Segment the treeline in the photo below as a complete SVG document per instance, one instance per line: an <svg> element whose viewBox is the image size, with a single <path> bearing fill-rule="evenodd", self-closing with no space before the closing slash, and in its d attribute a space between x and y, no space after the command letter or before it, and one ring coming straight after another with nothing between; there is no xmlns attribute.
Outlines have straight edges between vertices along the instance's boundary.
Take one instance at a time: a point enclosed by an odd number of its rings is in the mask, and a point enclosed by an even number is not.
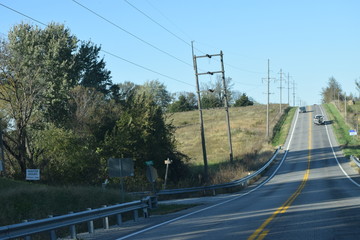
<svg viewBox="0 0 360 240"><path fill-rule="evenodd" d="M2 39L0 45L0 85L1 127L3 134L3 146L5 150L5 175L18 179L25 179L26 169L40 169L42 181L59 184L99 184L107 178L107 159L111 157L129 157L135 160L135 176L132 181L142 181L145 177L145 161L152 160L159 170L165 159L169 158L173 160L171 177L173 181L177 181L186 174L185 156L176 151L173 125L166 123L163 103L170 100L165 98L170 94L155 95L151 89L159 87L164 90L164 86L157 81L152 81L140 86L128 82L113 85L110 71L106 69L104 59L99 57L100 48L92 43L81 41L62 25L52 23L43 29L27 24L20 24L10 29L7 39Z"/></svg>
<svg viewBox="0 0 360 240"><path fill-rule="evenodd" d="M107 158L132 158L135 162L135 177L128 181L145 182L145 161L152 161L159 172L159 177L164 175L163 161L168 158L173 160L169 181L175 182L187 175L188 171L186 166L187 156L177 151L173 126L166 121L166 112L187 111L197 109L197 99L195 94L186 92L175 95L170 94L164 85L157 80L149 81L142 85L126 82L116 84L112 83L111 73L106 67L104 59L99 56L101 48L89 41L81 41L61 24L51 23L44 29L28 24L18 24L10 30L6 39L0 39L0 125L3 135L3 147L5 155L5 173L7 177L25 180L26 169L40 169L42 182L61 184L99 184L107 178ZM202 108L222 107L224 103L224 93L220 77L215 82L202 85ZM254 105L254 101L244 94L232 90L231 78L226 78L229 103L234 106Z"/></svg>

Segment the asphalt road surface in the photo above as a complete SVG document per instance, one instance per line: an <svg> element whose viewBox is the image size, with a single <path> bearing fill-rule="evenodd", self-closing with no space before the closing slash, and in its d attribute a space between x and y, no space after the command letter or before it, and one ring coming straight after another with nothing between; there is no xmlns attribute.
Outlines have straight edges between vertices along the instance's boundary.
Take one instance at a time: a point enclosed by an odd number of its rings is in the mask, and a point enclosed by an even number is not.
<svg viewBox="0 0 360 240"><path fill-rule="evenodd" d="M287 239L360 239L360 182L359 175L351 167L348 160L344 158L334 138L330 122L325 125L313 125L312 118L317 114L325 114L319 106L315 105L307 108L308 112L304 113L296 113L291 130L284 148L286 157L278 165L273 167L271 174L266 181L250 187L243 191L236 194L226 195L203 199L206 204L180 212L164 216L153 216L137 223L109 230L103 233L88 235L83 239L204 239L208 240L215 239Z"/></svg>

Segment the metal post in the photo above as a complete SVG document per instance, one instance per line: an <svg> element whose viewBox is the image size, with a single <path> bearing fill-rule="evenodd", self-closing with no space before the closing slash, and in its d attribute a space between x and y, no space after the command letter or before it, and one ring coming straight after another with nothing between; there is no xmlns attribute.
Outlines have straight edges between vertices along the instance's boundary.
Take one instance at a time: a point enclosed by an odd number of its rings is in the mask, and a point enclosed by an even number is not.
<svg viewBox="0 0 360 240"><path fill-rule="evenodd" d="M75 225L70 225L69 230L70 228L70 235L72 239L76 239L76 230ZM72 210L70 213L69 211L69 214L73 214Z"/></svg>
<svg viewBox="0 0 360 240"><path fill-rule="evenodd" d="M89 233L94 233L94 225L92 220L87 222L88 230ZM86 209L90 211L91 209L92 208L88 208Z"/></svg>
<svg viewBox="0 0 360 240"><path fill-rule="evenodd" d="M225 78L225 74L223 58L223 53L224 52L220 51L221 62L222 72L222 77L224 92L224 98L226 115L227 127L228 138L229 146L229 154L230 162L233 162L233 153L232 144L231 131L229 114L228 105L227 91Z"/></svg>
<svg viewBox="0 0 360 240"><path fill-rule="evenodd" d="M57 239L55 230L51 230L50 233L50 239L52 240L56 240ZM48 215L49 218L52 218L54 216L52 215Z"/></svg>
<svg viewBox="0 0 360 240"><path fill-rule="evenodd" d="M103 228L105 229L109 229L109 220L107 216L103 218ZM105 208L108 206L106 205L101 206L104 208Z"/></svg>

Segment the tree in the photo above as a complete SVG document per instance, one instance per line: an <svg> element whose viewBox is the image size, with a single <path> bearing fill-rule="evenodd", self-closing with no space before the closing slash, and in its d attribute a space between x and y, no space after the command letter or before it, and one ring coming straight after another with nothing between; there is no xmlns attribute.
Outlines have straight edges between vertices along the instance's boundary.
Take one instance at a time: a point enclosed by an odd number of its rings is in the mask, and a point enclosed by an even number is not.
<svg viewBox="0 0 360 240"><path fill-rule="evenodd" d="M252 102L244 92L242 95L242 96L235 101L234 107L236 107L249 106L254 105L253 100Z"/></svg>
<svg viewBox="0 0 360 240"><path fill-rule="evenodd" d="M145 162L150 160L154 162L154 166L161 172L161 176L163 176L163 161L169 157L174 161L173 170L175 172L173 177L177 179L187 172L181 172L184 168L182 161L183 155L177 153L174 135L174 128L171 124L167 123L162 108L155 103L151 96L144 94L137 94L129 106L122 112L121 116L116 123L116 125L112 131L108 133L102 148L102 154L105 159L112 157L129 157L135 159L135 177L140 177L144 175L145 166Z"/></svg>
<svg viewBox="0 0 360 240"><path fill-rule="evenodd" d="M188 111L196 109L197 105L197 102L194 93L188 93L184 92L179 95L178 100L169 105L168 110L170 112L179 112Z"/></svg>
<svg viewBox="0 0 360 240"><path fill-rule="evenodd" d="M26 168L32 168L37 167L37 159L43 151L33 146L34 131L44 128L44 123L47 118L59 123L66 119L68 106L67 101L67 94L69 89L74 86L73 73L74 59L71 55L76 48L77 39L62 25L50 24L44 30L27 24L21 24L13 27L8 34L8 41L2 41L0 51L0 65L1 75L0 100L4 108L3 110L8 120L14 123L12 129L5 134L4 145L7 151L11 156L13 161L12 164L14 168L21 176L25 175Z"/></svg>
<svg viewBox="0 0 360 240"><path fill-rule="evenodd" d="M99 54L101 47L97 47L97 46L90 42L81 42L80 48L75 57L75 66L78 82L81 85L85 87L89 87L93 88L102 93L106 95L110 92L110 88L112 85L111 76L111 72L105 68L105 63L104 58L100 59Z"/></svg>
<svg viewBox="0 0 360 240"><path fill-rule="evenodd" d="M359 100L360 98L360 80L355 80L356 89L358 90L359 94Z"/></svg>
<svg viewBox="0 0 360 240"><path fill-rule="evenodd" d="M222 107L225 105L224 100L225 96L224 95L224 88L222 78L220 75L217 75L217 79L216 79L215 83L204 83L201 88L202 94L201 100L202 104L203 109L210 108ZM233 86L232 81L233 80L229 77L225 79L226 90L228 102L230 103L233 101L232 97L233 95L231 90Z"/></svg>
<svg viewBox="0 0 360 240"><path fill-rule="evenodd" d="M337 80L333 77L330 77L328 81L328 86L325 88L323 88L321 93L322 97L322 102L324 103L328 103L338 98L338 94L341 95L342 90L340 85ZM341 98L342 100L342 95Z"/></svg>
<svg viewBox="0 0 360 240"><path fill-rule="evenodd" d="M166 109L169 104L172 100L170 93L166 90L166 86L162 83L161 83L157 80L151 80L153 81L148 81L143 84L140 88L138 92L140 94L146 93L148 95L152 96L154 102L164 110Z"/></svg>

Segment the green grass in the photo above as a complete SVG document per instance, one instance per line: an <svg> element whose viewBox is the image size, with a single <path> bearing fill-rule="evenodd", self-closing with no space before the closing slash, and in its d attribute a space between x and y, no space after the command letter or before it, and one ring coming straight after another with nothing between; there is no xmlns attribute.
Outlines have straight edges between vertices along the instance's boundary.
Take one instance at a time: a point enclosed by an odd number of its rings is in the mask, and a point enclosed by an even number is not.
<svg viewBox="0 0 360 240"><path fill-rule="evenodd" d="M284 145L290 129L292 121L295 115L296 109L298 108L293 107L290 108L290 107L285 110L285 113L279 121L274 130L275 130L274 136L272 140L272 145L275 146L280 146Z"/></svg>
<svg viewBox="0 0 360 240"><path fill-rule="evenodd" d="M359 136L351 136L349 135L350 125L346 124L343 117L338 110L334 104L324 104L324 106L329 118L332 122L332 124L336 138L341 147L343 151L345 156L348 157L351 155L360 156L360 141L358 137Z"/></svg>
<svg viewBox="0 0 360 240"><path fill-rule="evenodd" d="M0 178L0 187L1 191L0 198L0 226L11 224L18 223L26 219L38 219L45 218L49 215L61 215L66 214L71 211L83 211L87 208L98 208L104 205L108 205L121 202L121 197L119 191L110 189L104 190L99 187L56 187L24 182L10 180L4 178Z"/></svg>

